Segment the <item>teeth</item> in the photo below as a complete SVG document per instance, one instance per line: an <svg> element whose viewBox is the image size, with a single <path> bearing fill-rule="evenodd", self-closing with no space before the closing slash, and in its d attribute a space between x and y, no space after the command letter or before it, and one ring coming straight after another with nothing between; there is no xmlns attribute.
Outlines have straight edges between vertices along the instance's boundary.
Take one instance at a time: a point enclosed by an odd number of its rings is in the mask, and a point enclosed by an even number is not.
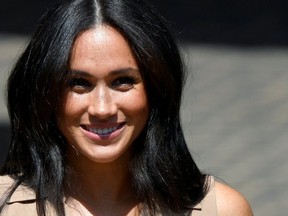
<svg viewBox="0 0 288 216"><path fill-rule="evenodd" d="M106 135L110 134L118 129L116 128L118 127L112 127L110 128L97 128L99 129L95 128L90 128L88 129L89 131L99 135Z"/></svg>

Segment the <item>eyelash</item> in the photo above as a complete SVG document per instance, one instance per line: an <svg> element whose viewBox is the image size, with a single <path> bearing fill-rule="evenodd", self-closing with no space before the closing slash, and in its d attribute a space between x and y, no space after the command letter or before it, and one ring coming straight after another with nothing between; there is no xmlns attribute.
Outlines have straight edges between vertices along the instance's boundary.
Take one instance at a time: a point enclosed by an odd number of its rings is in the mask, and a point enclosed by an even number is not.
<svg viewBox="0 0 288 216"><path fill-rule="evenodd" d="M113 85L134 85L136 82L135 78L131 77L120 77L116 79L115 79L112 84Z"/></svg>
<svg viewBox="0 0 288 216"><path fill-rule="evenodd" d="M127 91L133 88L136 83L138 82L136 78L128 76L123 76L125 77L119 77L114 79L111 84L111 87L116 90L123 91ZM76 91L80 91L80 92L84 91L89 90L90 87L92 87L92 85L89 80L82 78L70 78L72 79L68 80L68 85L70 89L74 89Z"/></svg>
<svg viewBox="0 0 288 216"><path fill-rule="evenodd" d="M73 78L67 83L69 83L69 87L72 88L77 86L80 87L89 87L91 86L89 82L90 81L85 80L87 79L79 78Z"/></svg>

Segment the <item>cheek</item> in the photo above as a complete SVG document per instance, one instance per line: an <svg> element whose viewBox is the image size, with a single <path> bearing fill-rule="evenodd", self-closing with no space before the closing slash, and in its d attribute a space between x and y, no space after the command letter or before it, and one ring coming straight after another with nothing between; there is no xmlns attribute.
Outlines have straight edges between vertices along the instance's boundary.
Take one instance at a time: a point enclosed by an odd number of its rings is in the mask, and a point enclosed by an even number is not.
<svg viewBox="0 0 288 216"><path fill-rule="evenodd" d="M83 100L81 100L81 98L74 96L76 95L71 94L67 94L66 97L64 97L61 104L60 103L59 109L57 115L58 126L60 130L67 127L71 123L73 122L75 118L79 117L80 113L84 112L83 111Z"/></svg>
<svg viewBox="0 0 288 216"><path fill-rule="evenodd" d="M63 101L62 105L61 106L61 111L62 115L66 116L73 115L77 113L82 111L85 107L85 97L71 93L67 95Z"/></svg>
<svg viewBox="0 0 288 216"><path fill-rule="evenodd" d="M123 106L126 111L126 113L129 117L134 118L135 121L141 121L145 123L146 123L148 117L149 111L148 101L146 95L147 94L142 93L140 94L136 94L132 96L134 97L125 98L122 102L122 107L123 109Z"/></svg>

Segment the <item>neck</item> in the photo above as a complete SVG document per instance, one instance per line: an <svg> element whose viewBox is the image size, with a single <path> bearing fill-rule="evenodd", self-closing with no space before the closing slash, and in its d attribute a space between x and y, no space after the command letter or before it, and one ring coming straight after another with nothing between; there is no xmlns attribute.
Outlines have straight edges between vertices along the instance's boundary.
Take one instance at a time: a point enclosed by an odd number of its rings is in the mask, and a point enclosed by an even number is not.
<svg viewBox="0 0 288 216"><path fill-rule="evenodd" d="M136 198L133 190L130 176L128 168L128 160L122 160L109 163L96 163L85 158L79 154L77 160L67 160L68 165L66 179L67 184L65 190L66 196L73 202L77 202L85 209L98 215L99 212L107 212L107 209L113 211L106 215L128 215L119 212L127 212L134 211L139 202Z"/></svg>

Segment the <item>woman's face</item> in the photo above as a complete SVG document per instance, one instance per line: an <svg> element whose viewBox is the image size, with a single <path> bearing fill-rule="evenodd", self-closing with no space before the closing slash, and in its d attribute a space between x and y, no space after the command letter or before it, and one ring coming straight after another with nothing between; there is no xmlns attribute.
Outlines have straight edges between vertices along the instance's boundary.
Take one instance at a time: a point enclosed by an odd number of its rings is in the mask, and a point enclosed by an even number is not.
<svg viewBox="0 0 288 216"><path fill-rule="evenodd" d="M63 103L58 114L58 127L68 142L67 153L69 159L69 154L76 150L78 153L78 157L83 157L99 163L105 163L112 162L121 158L130 158L123 156L127 155L132 144L142 131L146 124L148 116L148 103L143 81L135 59L128 44L121 34L113 28L108 26L99 26L97 28L83 32L76 40L72 52L70 63L71 75L68 80L66 89L63 99Z"/></svg>

